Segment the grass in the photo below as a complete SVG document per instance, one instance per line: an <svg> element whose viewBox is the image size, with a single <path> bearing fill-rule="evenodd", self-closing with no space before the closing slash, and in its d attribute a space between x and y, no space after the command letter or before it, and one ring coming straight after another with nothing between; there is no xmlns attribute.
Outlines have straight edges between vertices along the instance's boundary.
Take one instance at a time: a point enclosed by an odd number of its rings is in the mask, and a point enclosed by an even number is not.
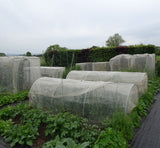
<svg viewBox="0 0 160 148"><path fill-rule="evenodd" d="M156 55L155 62L156 63L158 63L156 62L160 60L160 55Z"/></svg>

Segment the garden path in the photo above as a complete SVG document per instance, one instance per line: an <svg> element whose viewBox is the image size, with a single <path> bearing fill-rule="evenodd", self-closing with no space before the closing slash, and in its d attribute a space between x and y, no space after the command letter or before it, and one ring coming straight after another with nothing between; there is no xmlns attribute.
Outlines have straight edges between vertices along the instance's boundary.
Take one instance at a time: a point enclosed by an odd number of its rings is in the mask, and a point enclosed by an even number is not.
<svg viewBox="0 0 160 148"><path fill-rule="evenodd" d="M160 148L160 93L156 96L156 100L155 102L152 106L152 108L150 112L146 118L144 120L141 127L135 135L131 143L130 148Z"/></svg>

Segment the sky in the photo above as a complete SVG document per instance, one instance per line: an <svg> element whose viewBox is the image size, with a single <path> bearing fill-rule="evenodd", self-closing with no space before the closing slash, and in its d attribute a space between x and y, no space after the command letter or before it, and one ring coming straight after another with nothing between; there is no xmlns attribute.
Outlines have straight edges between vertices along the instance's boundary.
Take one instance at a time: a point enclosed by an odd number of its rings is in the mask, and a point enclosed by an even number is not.
<svg viewBox="0 0 160 148"><path fill-rule="evenodd" d="M83 49L95 46L105 46L105 43L108 38L116 33L119 33L125 41L124 45L151 44L158 46L160 46L160 0L0 0L0 52L3 52L7 54L25 54L28 50L33 54L44 53L47 48L51 45L58 44L62 47L66 47L69 49Z"/></svg>

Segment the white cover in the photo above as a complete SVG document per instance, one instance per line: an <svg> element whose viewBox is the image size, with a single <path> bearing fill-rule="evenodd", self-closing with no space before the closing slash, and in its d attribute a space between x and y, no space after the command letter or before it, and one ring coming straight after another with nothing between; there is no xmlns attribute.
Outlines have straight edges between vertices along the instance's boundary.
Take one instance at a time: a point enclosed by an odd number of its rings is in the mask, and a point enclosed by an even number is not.
<svg viewBox="0 0 160 148"><path fill-rule="evenodd" d="M26 89L30 89L30 88L34 81L40 78L40 68L39 70L40 64L40 59L36 57L15 56L14 56L10 57L0 57L0 92L15 92L22 91Z"/></svg>
<svg viewBox="0 0 160 148"><path fill-rule="evenodd" d="M110 63L108 62L89 62L85 63L76 63L76 66L80 66L83 71L110 71Z"/></svg>
<svg viewBox="0 0 160 148"><path fill-rule="evenodd" d="M93 63L92 64L92 71L109 71L110 69L110 67L109 62L95 62Z"/></svg>
<svg viewBox="0 0 160 148"><path fill-rule="evenodd" d="M122 83L118 83L94 81L95 82L89 81L85 81L66 79L60 79L43 77L35 81L30 90L29 95L29 105L36 107L41 107L45 109L50 109L55 112L63 110L73 112L85 117L96 122L103 120L106 116L114 114L113 112L121 110L125 112L131 112L134 107L138 104L138 92L137 87L133 84Z"/></svg>
<svg viewBox="0 0 160 148"><path fill-rule="evenodd" d="M40 67L41 75L43 77L49 77L58 78L62 78L63 72L65 71L65 67Z"/></svg>
<svg viewBox="0 0 160 148"><path fill-rule="evenodd" d="M90 62L86 62L88 63L76 63L76 66L80 66L82 70L87 71L88 70L92 70L92 63Z"/></svg>
<svg viewBox="0 0 160 148"><path fill-rule="evenodd" d="M146 73L134 72L120 72L102 71L72 71L67 75L67 79L83 80L90 81L103 81L108 82L123 83L132 83L136 85L138 89L139 95L140 96L146 92L147 91L148 83L148 78Z"/></svg>
<svg viewBox="0 0 160 148"><path fill-rule="evenodd" d="M125 54L121 54L119 55L114 57L109 61L110 65L111 71L124 70L132 70L148 72L149 74L153 75L155 71L155 54L137 54L133 55Z"/></svg>

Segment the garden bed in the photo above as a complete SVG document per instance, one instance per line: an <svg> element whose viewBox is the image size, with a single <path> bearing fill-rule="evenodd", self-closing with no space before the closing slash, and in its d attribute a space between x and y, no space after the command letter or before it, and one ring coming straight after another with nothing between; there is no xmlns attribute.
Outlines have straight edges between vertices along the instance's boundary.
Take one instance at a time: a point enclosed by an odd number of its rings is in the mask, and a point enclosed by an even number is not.
<svg viewBox="0 0 160 148"><path fill-rule="evenodd" d="M91 148L89 147L98 148L108 147L111 148L122 148L129 147L129 144L132 139L134 135L134 130L141 125L141 121L142 117L146 116L149 109L154 100L154 96L159 92L160 78L156 78L149 81L148 90L139 100L139 105L135 108L131 114L115 113L112 117L108 117L103 121L102 125L93 125L88 122L88 120L66 112L61 112L57 114L53 115L52 112L44 111L40 109L35 109L30 107L27 102L27 92L22 92L24 93L13 95L0 95L0 134L8 144L13 147L20 148L20 147L27 148L41 147L43 148L60 147L69 148L70 145L73 148ZM9 146L7 145L4 147L8 148Z"/></svg>

